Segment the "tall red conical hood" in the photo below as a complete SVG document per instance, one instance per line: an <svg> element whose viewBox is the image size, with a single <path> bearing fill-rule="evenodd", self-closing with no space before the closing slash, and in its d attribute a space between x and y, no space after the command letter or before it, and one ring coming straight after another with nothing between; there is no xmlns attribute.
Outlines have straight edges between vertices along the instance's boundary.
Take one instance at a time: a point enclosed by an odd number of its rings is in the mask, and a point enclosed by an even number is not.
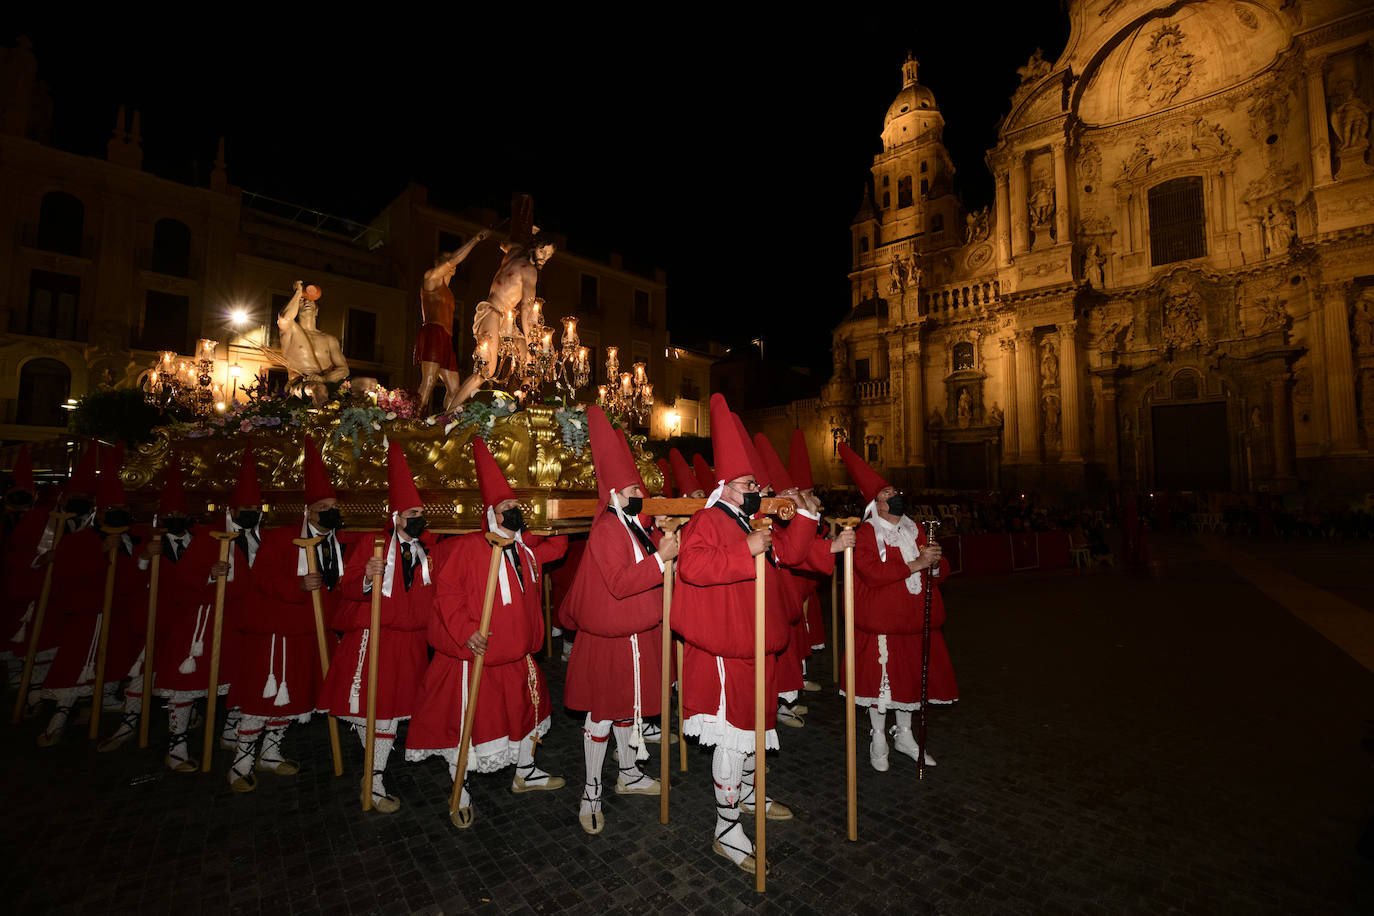
<svg viewBox="0 0 1374 916"><path fill-rule="evenodd" d="M388 503L390 511L398 513L423 505L400 443L395 440L390 440L388 450Z"/></svg>
<svg viewBox="0 0 1374 916"><path fill-rule="evenodd" d="M127 505L127 500L120 476L126 445L121 441L112 449L106 450L102 459L101 473L98 481L96 495L96 504L99 509L117 505Z"/></svg>
<svg viewBox="0 0 1374 916"><path fill-rule="evenodd" d="M228 504L230 507L251 506L260 506L263 502L258 482L253 446L250 441L246 446L243 454L237 479Z"/></svg>
<svg viewBox="0 0 1374 916"><path fill-rule="evenodd" d="M90 440L65 488L64 492L69 496L73 494L84 494L94 497L97 489L97 469L99 465L100 450L98 443L94 440Z"/></svg>
<svg viewBox="0 0 1374 916"><path fill-rule="evenodd" d="M789 451L788 468L789 474L799 489L805 490L814 488L814 480L808 451L803 431L798 428L793 430Z"/></svg>
<svg viewBox="0 0 1374 916"><path fill-rule="evenodd" d="M712 395L710 403L712 422L711 438L715 462L713 480L728 482L741 477L754 475L755 470L750 463L745 441L724 397L718 393ZM712 491L717 485L713 482Z"/></svg>
<svg viewBox="0 0 1374 916"><path fill-rule="evenodd" d="M184 492L180 455L174 452L168 463L164 482L161 492L157 513L159 518L173 512L189 514Z"/></svg>
<svg viewBox="0 0 1374 916"><path fill-rule="evenodd" d="M663 480L662 491L663 496L668 497L675 497L681 495L677 491L673 484L673 478L671 466L667 459L660 458L656 460L656 464L660 471Z"/></svg>
<svg viewBox="0 0 1374 916"><path fill-rule="evenodd" d="M689 464L678 449L672 447L669 454L669 461L675 486L681 496L687 496L698 489L700 485Z"/></svg>
<svg viewBox="0 0 1374 916"><path fill-rule="evenodd" d="M751 438L739 415L731 413L738 434L742 442L751 467L760 490L764 490L771 486L771 478L759 455Z"/></svg>
<svg viewBox="0 0 1374 916"><path fill-rule="evenodd" d="M472 445L479 487L485 507L493 507L507 499L514 499L515 496L504 474L491 454L484 440L480 438L474 438Z"/></svg>
<svg viewBox="0 0 1374 916"><path fill-rule="evenodd" d="M770 441L761 433L756 433L754 437L754 445L764 464L774 491L778 493L793 489L797 486L784 467Z"/></svg>
<svg viewBox="0 0 1374 916"><path fill-rule="evenodd" d="M879 491L890 485L856 453L845 443L840 443L839 452L854 483L859 489L865 503L873 501Z"/></svg>
<svg viewBox="0 0 1374 916"><path fill-rule="evenodd" d="M330 480L329 474L312 436L306 435L303 442L304 458L304 501L307 507L322 500L337 498L336 492Z"/></svg>
<svg viewBox="0 0 1374 916"><path fill-rule="evenodd" d="M701 488L708 494L712 492L716 485L714 471L700 454L694 454L692 460L693 472Z"/></svg>
<svg viewBox="0 0 1374 916"><path fill-rule="evenodd" d="M12 488L25 490L31 493L36 492L29 443L23 443L17 455L11 475L12 481Z"/></svg>
<svg viewBox="0 0 1374 916"><path fill-rule="evenodd" d="M633 485L643 485L627 442L617 430L612 427L600 406L592 406L587 409L589 432L596 479L598 488L598 500L603 503L609 501L609 491L613 489L620 492Z"/></svg>

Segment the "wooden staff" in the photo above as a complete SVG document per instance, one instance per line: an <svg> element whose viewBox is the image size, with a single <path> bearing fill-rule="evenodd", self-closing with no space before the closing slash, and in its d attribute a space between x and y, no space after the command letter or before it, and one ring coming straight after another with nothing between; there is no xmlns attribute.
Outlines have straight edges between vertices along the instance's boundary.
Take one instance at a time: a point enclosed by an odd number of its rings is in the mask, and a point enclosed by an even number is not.
<svg viewBox="0 0 1374 916"><path fill-rule="evenodd" d="M144 684L142 709L140 713L139 734L139 748L146 748L148 743L152 692L154 684L154 675L153 660L155 649L155 631L158 594L160 560L161 556L160 552L153 555L150 562L150 579L143 663ZM163 528L153 528L152 537L159 540L167 530Z"/></svg>
<svg viewBox="0 0 1374 916"><path fill-rule="evenodd" d="M755 816L755 891L761 893L766 890L766 808L767 799L765 783L766 739L765 717L766 701L776 703L776 696L766 697L765 661L766 655L765 629L766 617L766 550L755 555L755 593L754 636L755 698L754 711L755 755L754 786ZM771 518L752 519L751 525L756 531L771 527Z"/></svg>
<svg viewBox="0 0 1374 916"><path fill-rule="evenodd" d="M832 677L835 683L839 683L839 653L840 649L839 640L838 579L832 572L831 583L831 634L832 656ZM831 539L835 538L839 523L833 519L829 519Z"/></svg>
<svg viewBox="0 0 1374 916"><path fill-rule="evenodd" d="M216 577L216 587L212 629L213 639L211 647L209 677L207 686L206 717L201 768L203 772L211 772L215 737L215 721L218 693L224 606L226 593L227 573ZM234 540L239 536L237 532L213 531L209 535L219 542L218 563L227 563Z"/></svg>
<svg viewBox="0 0 1374 916"><path fill-rule="evenodd" d="M541 577L542 585L542 599L544 615L546 643L547 649L546 657L551 660L555 657L552 630L553 626L552 617L552 588L551 579L547 572Z"/></svg>
<svg viewBox="0 0 1374 916"><path fill-rule="evenodd" d="M317 642L321 668L321 684L327 676L330 662L322 604L322 598L318 589L310 592L315 618ZM337 716L329 715L328 720L332 756L335 776L342 776L343 766ZM319 536L317 537L293 539L293 545L305 549L308 574L318 574L318 558L314 547L326 538Z"/></svg>
<svg viewBox="0 0 1374 916"><path fill-rule="evenodd" d="M923 572L924 612L923 616L920 703L917 742L918 779L923 779L925 766L925 753L927 734L927 710L929 703L929 680L933 574L928 566ZM940 523L934 519L922 522L925 528L927 547L935 543L934 532Z"/></svg>
<svg viewBox="0 0 1374 916"><path fill-rule="evenodd" d="M376 701L378 650L381 624L380 617L383 582L383 576L380 572L372 577L371 602L368 647L368 695L366 709L363 811L372 810L372 786L374 770L374 757L376 722ZM373 558L381 560L386 542L386 537L379 535L373 535Z"/></svg>
<svg viewBox="0 0 1374 916"><path fill-rule="evenodd" d="M65 530L67 520L75 518L75 514L52 511L48 517L55 523L54 537L51 549L52 556L45 570L41 589L33 618L30 622L31 632L20 683L12 718L12 724L17 724L21 722L36 656L38 644L50 595L57 547Z"/></svg>
<svg viewBox="0 0 1374 916"><path fill-rule="evenodd" d="M687 743L685 739L684 722L684 643L683 639L677 639L676 644L676 655L678 678L678 692L677 713L679 741L679 771L684 773L688 771Z"/></svg>
<svg viewBox="0 0 1374 916"><path fill-rule="evenodd" d="M100 714L103 706L103 686L111 622L117 565L119 542L108 553L108 562L102 611L100 619L91 715L88 736L90 740L98 739ZM105 537L118 537L128 531L127 527L103 529Z"/></svg>
<svg viewBox="0 0 1374 916"><path fill-rule="evenodd" d="M661 676L660 797L660 824L669 824L669 785L671 766L671 698L670 694L672 650L673 641L670 622L674 580L675 559L664 560L663 581L663 610L661 644ZM683 523L682 519L668 518L658 525L665 536L672 535ZM685 745L685 740L679 727L680 744Z"/></svg>
<svg viewBox="0 0 1374 916"><path fill-rule="evenodd" d="M844 552L844 573L845 666L847 781L847 836L850 841L858 841L857 800L856 719L854 637L854 547L847 547ZM833 523L847 530L855 529L861 520L857 518L836 519Z"/></svg>
<svg viewBox="0 0 1374 916"><path fill-rule="evenodd" d="M451 819L457 816L462 789L465 779L465 771L485 654L485 650L475 658L459 744L454 784L451 794L449 806ZM503 548L513 543L513 539L502 538L494 532L486 532L486 539L492 548L481 616L478 631L484 640L488 636Z"/></svg>

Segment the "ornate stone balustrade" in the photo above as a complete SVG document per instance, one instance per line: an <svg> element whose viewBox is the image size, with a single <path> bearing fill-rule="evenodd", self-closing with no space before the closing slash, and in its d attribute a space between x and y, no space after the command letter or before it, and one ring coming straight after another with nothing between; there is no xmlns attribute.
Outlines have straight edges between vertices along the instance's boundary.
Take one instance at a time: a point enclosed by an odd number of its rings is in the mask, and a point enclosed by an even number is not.
<svg viewBox="0 0 1374 916"><path fill-rule="evenodd" d="M996 279L952 285L922 292L919 312L922 316L938 314L989 306L1000 300L1000 284Z"/></svg>

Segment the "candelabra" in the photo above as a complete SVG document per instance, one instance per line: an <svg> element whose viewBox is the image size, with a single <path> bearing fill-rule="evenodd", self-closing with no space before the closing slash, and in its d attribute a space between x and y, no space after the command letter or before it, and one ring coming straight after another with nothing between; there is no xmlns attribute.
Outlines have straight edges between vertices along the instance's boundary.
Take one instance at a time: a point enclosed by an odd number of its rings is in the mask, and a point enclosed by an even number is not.
<svg viewBox="0 0 1374 916"><path fill-rule="evenodd" d="M606 376L608 383L598 387L598 404L609 412L629 416L641 425L653 408L653 385L648 380L645 363L637 362L633 364L631 372L620 372L617 347L607 347L606 364Z"/></svg>
<svg viewBox="0 0 1374 916"><path fill-rule="evenodd" d="M562 319L563 328L559 348L553 346L553 332L543 324L543 299L535 299L518 325L513 310L507 309L500 321L495 353L491 351L491 340L481 339L473 355L475 371L484 378L504 388L521 400L537 395L542 385L551 385L571 398L590 381L589 350L581 345L577 332L577 318L569 316Z"/></svg>
<svg viewBox="0 0 1374 916"><path fill-rule="evenodd" d="M224 409L224 387L214 383L213 372L217 341L202 338L197 344L195 355L188 359L180 357L173 351L162 351L145 376L144 388L145 398L148 402L165 410L177 410L203 416L208 416Z"/></svg>

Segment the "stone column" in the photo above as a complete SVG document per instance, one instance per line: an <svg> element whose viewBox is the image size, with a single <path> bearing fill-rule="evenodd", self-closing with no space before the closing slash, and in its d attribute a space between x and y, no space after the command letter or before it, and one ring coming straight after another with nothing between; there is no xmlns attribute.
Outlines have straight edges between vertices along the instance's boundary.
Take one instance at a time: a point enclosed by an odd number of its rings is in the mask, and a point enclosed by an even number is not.
<svg viewBox="0 0 1374 916"><path fill-rule="evenodd" d="M1004 170L995 176L996 194L996 212L997 236L996 241L997 267L1009 266L1011 254L1011 218L1010 195L1008 186L1009 176Z"/></svg>
<svg viewBox="0 0 1374 916"><path fill-rule="evenodd" d="M1102 416L1100 421L1102 425L1105 448L1105 471L1108 482L1115 484L1120 482L1119 442L1119 420L1117 412L1117 391L1114 379L1104 377L1102 387Z"/></svg>
<svg viewBox="0 0 1374 916"><path fill-rule="evenodd" d="M1067 168L1066 143L1060 140L1051 146L1055 187L1055 220L1056 244L1062 245L1070 242L1069 211L1070 192Z"/></svg>
<svg viewBox="0 0 1374 916"><path fill-rule="evenodd" d="M1032 329L1019 329L1014 332L1016 355L1017 414L1020 464L1041 463L1041 451L1039 447L1038 425L1039 413L1037 375L1037 361Z"/></svg>
<svg viewBox="0 0 1374 916"><path fill-rule="evenodd" d="M924 442L925 436L924 388L919 337L912 335L906 340L903 364L908 381L907 385L908 399L907 407L908 427L909 463L917 475L922 477L921 484L926 482L923 478L925 465Z"/></svg>
<svg viewBox="0 0 1374 916"><path fill-rule="evenodd" d="M907 376L903 359L903 334L899 331L894 333L886 339L887 378L889 379L889 399L891 422L891 453L894 457L892 465L905 465L908 452L906 434L907 420L905 407L908 394Z"/></svg>
<svg viewBox="0 0 1374 916"><path fill-rule="evenodd" d="M1028 214L1027 183L1024 156L1021 152L1015 152L1010 156L1009 173L1009 189L1011 213L1012 255L1016 256L1025 252L1030 248Z"/></svg>
<svg viewBox="0 0 1374 916"><path fill-rule="evenodd" d="M1060 460L1064 462L1081 462L1081 444L1079 434L1079 375L1077 367L1076 340L1077 320L1070 320L1059 325L1060 347L1061 423L1062 442Z"/></svg>
<svg viewBox="0 0 1374 916"><path fill-rule="evenodd" d="M1271 406L1275 477L1280 478L1292 478L1294 474L1293 466L1291 424L1291 404L1287 380L1286 375L1271 379Z"/></svg>
<svg viewBox="0 0 1374 916"><path fill-rule="evenodd" d="M1358 451L1359 447L1355 405L1353 364L1347 312L1345 284L1330 284L1322 288L1326 356L1325 377L1330 418L1331 451L1338 454Z"/></svg>
<svg viewBox="0 0 1374 916"><path fill-rule="evenodd" d="M1330 183L1333 179L1331 169L1329 135L1323 73L1325 61L1325 56L1309 59L1306 72L1309 133L1314 185Z"/></svg>
<svg viewBox="0 0 1374 916"><path fill-rule="evenodd" d="M1003 338L999 342L1003 357L1003 396L1004 412L1002 440L1003 444L1003 464L1015 464L1019 459L1019 440L1016 371L1017 365L1013 339Z"/></svg>

